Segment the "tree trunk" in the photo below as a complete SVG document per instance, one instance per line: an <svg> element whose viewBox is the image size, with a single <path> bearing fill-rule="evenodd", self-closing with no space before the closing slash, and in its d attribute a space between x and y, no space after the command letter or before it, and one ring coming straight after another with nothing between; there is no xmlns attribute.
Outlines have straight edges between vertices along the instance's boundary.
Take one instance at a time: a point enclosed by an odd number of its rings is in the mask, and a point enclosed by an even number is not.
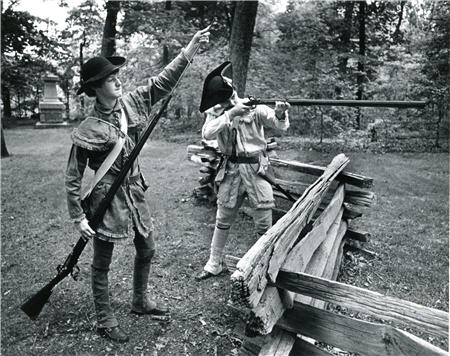
<svg viewBox="0 0 450 356"><path fill-rule="evenodd" d="M438 112L438 118L436 124L436 130L435 143L435 147L438 148L440 147L439 143L440 129L441 124L443 115L443 111L441 107L443 105L440 103L439 102L437 106Z"/></svg>
<svg viewBox="0 0 450 356"><path fill-rule="evenodd" d="M395 31L394 32L392 37L393 37L394 42L398 43L402 38L402 34L400 30L401 24L402 24L404 8L406 2L401 0L400 7L398 14L398 20Z"/></svg>
<svg viewBox="0 0 450 356"><path fill-rule="evenodd" d="M3 113L2 117L7 119L7 120L11 119L12 114L11 103L11 98L10 91L8 87L4 85L2 85L2 99L4 107L3 108Z"/></svg>
<svg viewBox="0 0 450 356"><path fill-rule="evenodd" d="M363 88L364 76L365 64L364 66L365 58L365 44L366 40L365 27L365 22L366 2L362 0L359 4L359 12L358 16L359 26L359 52L357 81L357 87L358 85L357 94L357 100L362 100L363 96ZM359 109L358 110L356 120L356 128L359 129L361 128L361 113Z"/></svg>
<svg viewBox="0 0 450 356"><path fill-rule="evenodd" d="M165 10L169 10L168 11L172 10L172 1L170 1L166 0L165 3Z"/></svg>
<svg viewBox="0 0 450 356"><path fill-rule="evenodd" d="M20 92L18 92L16 93L17 99L17 105L16 116L20 119L22 119L22 114L21 97Z"/></svg>
<svg viewBox="0 0 450 356"><path fill-rule="evenodd" d="M70 119L70 92L68 87L67 85L66 92L66 120L69 121Z"/></svg>
<svg viewBox="0 0 450 356"><path fill-rule="evenodd" d="M1 129L1 157L9 157L9 152L8 152L4 136L3 125L2 125L0 129Z"/></svg>
<svg viewBox="0 0 450 356"><path fill-rule="evenodd" d="M35 95L34 98L34 102L32 110L33 114L36 108L39 114L39 93L40 95L39 87L36 87Z"/></svg>
<svg viewBox="0 0 450 356"><path fill-rule="evenodd" d="M345 74L347 70L346 70L348 59L347 55L350 51L351 36L352 28L352 18L354 6L354 1L349 1L345 3L345 10L343 28L342 26L341 41L342 51L346 53L343 55L339 61L339 68L341 73Z"/></svg>
<svg viewBox="0 0 450 356"><path fill-rule="evenodd" d="M163 51L162 58L163 68L170 62L169 55L169 49L167 45L165 43L163 46Z"/></svg>
<svg viewBox="0 0 450 356"><path fill-rule="evenodd" d="M84 47L86 44L86 35L84 30L83 32L83 41L80 43L79 48L79 53L80 67L80 71L81 73L81 68L84 62L84 58L83 51ZM82 94L80 97L80 102L81 110L84 116L84 110L85 106L84 97Z"/></svg>
<svg viewBox="0 0 450 356"><path fill-rule="evenodd" d="M227 11L225 11L226 15L226 20L228 27L228 40L231 41L231 34L233 25L234 13L235 15L236 2L232 1L229 6L225 6L227 7Z"/></svg>
<svg viewBox="0 0 450 356"><path fill-rule="evenodd" d="M258 5L258 1L240 1L236 3L230 42L230 55L233 66L233 82L237 90L239 96L243 97L245 93L246 80L253 36L253 32L254 28Z"/></svg>
<svg viewBox="0 0 450 356"><path fill-rule="evenodd" d="M117 18L118 11L120 10L120 1L108 1L106 4L107 14L104 27L103 34L101 56L111 56L115 54L116 48L116 44L115 39L117 32L116 28Z"/></svg>

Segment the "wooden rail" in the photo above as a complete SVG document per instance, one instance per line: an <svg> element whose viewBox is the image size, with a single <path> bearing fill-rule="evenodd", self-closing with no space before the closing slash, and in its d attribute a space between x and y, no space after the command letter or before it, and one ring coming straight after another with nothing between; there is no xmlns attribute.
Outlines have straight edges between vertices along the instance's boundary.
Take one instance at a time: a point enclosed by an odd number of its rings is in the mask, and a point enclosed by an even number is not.
<svg viewBox="0 0 450 356"><path fill-rule="evenodd" d="M232 299L239 305L249 308L246 330L247 335L266 335L246 340L241 348L241 355L255 355L274 356L295 355L328 356L334 354L314 344L320 342L342 350L371 356L406 355L429 356L448 355L445 351L408 332L398 329L397 325L442 338L448 338L449 313L335 281L340 267L344 244L348 241L362 252L361 243L368 241L371 234L347 226L349 221L362 215L361 206L369 206L374 202L375 193L362 190L348 190L342 183L350 184L362 188L370 188L374 182L371 178L344 171L349 159L339 154L327 168L271 158L272 165L320 177L311 185L279 179L278 183L299 198L289 210L275 209L274 213L281 216L275 225L252 246L242 258L226 256L226 262L232 273ZM212 175L218 160L217 151L190 146L189 158ZM395 326L365 321L326 310L328 303L341 306L370 318L391 323ZM204 189L212 189L211 179L204 179ZM339 184L332 184L336 180Z"/></svg>
<svg viewBox="0 0 450 356"><path fill-rule="evenodd" d="M448 337L449 316L447 312L427 307L404 300L380 294L376 292L303 273L290 271L281 269L276 282L276 286L290 291L328 302L381 319L400 323L417 328L419 330L424 330L439 337Z"/></svg>
<svg viewBox="0 0 450 356"><path fill-rule="evenodd" d="M347 351L358 353L369 356L388 356L392 355L401 356L430 356L447 355L447 352L405 331L400 330L388 325L378 324L365 321L359 320L299 303L295 303L294 307L280 319L278 325L286 330L304 335Z"/></svg>

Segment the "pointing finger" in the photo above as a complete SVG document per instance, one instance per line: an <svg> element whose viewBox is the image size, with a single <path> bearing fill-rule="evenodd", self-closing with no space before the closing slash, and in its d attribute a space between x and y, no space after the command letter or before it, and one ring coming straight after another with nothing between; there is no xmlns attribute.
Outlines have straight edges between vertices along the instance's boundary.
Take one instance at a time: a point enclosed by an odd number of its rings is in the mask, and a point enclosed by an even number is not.
<svg viewBox="0 0 450 356"><path fill-rule="evenodd" d="M208 25L207 27L199 31L202 35L203 34L209 31L209 30L211 26L212 25Z"/></svg>

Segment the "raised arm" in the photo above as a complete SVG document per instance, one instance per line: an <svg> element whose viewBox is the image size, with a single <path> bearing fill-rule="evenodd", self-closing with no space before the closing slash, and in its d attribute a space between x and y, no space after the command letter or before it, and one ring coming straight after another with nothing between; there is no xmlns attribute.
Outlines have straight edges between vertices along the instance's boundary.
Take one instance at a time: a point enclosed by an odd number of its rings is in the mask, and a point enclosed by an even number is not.
<svg viewBox="0 0 450 356"><path fill-rule="evenodd" d="M152 105L167 95L175 86L186 67L193 59L201 43L207 43L209 40L209 27L199 31L194 35L189 43L174 60L169 63L160 74L149 79L151 102Z"/></svg>
<svg viewBox="0 0 450 356"><path fill-rule="evenodd" d="M263 126L269 127L285 131L289 128L290 124L288 111L290 107L290 104L286 102L281 102L277 101L274 109L264 105L258 105L256 108L257 117L261 120Z"/></svg>
<svg viewBox="0 0 450 356"><path fill-rule="evenodd" d="M218 133L231 126L234 119L242 115L246 114L250 109L250 107L245 105L243 102L239 102L230 109L222 113L223 109L217 109L216 111L214 107L208 110L206 119L202 129L202 135L206 140L214 139Z"/></svg>

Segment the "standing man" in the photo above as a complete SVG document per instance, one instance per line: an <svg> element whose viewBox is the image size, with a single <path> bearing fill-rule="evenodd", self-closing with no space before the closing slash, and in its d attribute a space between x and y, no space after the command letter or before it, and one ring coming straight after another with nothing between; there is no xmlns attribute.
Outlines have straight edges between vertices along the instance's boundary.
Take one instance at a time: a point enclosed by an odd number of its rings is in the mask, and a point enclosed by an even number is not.
<svg viewBox="0 0 450 356"><path fill-rule="evenodd" d="M285 131L289 128L288 110L290 106L288 102L276 102L274 110L264 105L253 107L244 104L248 100L239 98L232 84L232 67L230 62L225 62L210 73L205 79L200 107L200 112L206 112L207 116L202 131L203 138L209 140L217 138L219 148L225 158L221 161L215 180L216 188L218 185L216 223L212 240L209 259L204 268L196 277L197 281L218 275L226 270L223 259L223 253L229 233L230 228L243 201L244 197L248 196L250 204L254 209L254 219L257 235L261 237L272 225L272 209L274 202L272 186L262 176L266 175L269 167L269 161L266 154L267 146L264 135L264 127L269 127Z"/></svg>
<svg viewBox="0 0 450 356"><path fill-rule="evenodd" d="M112 184L135 145L140 133L146 126L152 107L155 103L169 94L188 65L192 60L200 43L209 41L209 27L196 33L190 42L172 62L168 64L160 74L148 80L148 84L124 95L119 77L119 70L125 63L125 57L93 57L81 67L81 85L76 94L84 93L97 99L90 115L72 133L73 143L66 171L65 180L69 215L84 239L93 239L92 288L97 320L97 331L101 336L117 342L126 342L130 337L120 328L110 303L108 285L108 273L114 247L133 234L136 253L134 263L132 313L162 315L169 313L166 307L149 298L146 293L151 261L155 251L155 244L152 234L153 226L144 193L148 186L142 174L137 159L129 174L114 197L97 230L92 231L81 204L81 184L86 165L96 171L98 183L94 187L89 197L86 208L94 212Z"/></svg>

